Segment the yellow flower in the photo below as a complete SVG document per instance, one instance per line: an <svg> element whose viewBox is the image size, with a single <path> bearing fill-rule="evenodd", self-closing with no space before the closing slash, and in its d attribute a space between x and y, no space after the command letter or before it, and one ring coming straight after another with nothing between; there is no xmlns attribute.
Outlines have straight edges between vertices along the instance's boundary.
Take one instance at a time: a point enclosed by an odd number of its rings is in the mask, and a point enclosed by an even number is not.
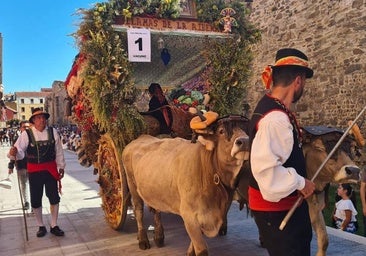
<svg viewBox="0 0 366 256"><path fill-rule="evenodd" d="M132 13L127 9L123 9L123 16L125 16L127 18L131 18L132 17Z"/></svg>

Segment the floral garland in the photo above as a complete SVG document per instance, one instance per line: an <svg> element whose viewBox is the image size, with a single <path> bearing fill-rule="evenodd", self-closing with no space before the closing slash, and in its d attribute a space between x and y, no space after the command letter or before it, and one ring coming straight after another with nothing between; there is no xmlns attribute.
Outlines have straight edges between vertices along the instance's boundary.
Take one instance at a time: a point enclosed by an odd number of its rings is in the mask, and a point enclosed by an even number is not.
<svg viewBox="0 0 366 256"><path fill-rule="evenodd" d="M133 71L126 52L126 35L113 30L112 25L117 15L121 15L127 18L139 15L148 15L154 17L172 19L179 18L181 10L180 5L180 0L144 0L140 1L124 0L111 0L103 3L97 3L90 9L81 9L79 13L83 16L78 31L74 34L81 54L85 55L87 64L85 70L82 75L84 80L82 91L85 97L80 97L81 102L77 106L88 106L92 111L93 118L87 115L88 120L84 120L84 124L93 120L95 126L99 127L100 131L109 133L118 142L121 149L145 130L145 123L133 104L140 92L134 85L132 75ZM259 32L246 20L247 10L242 1L236 0L231 1L213 0L202 1L196 0L197 16L200 21L211 23L215 26L220 27L220 10L229 7L241 14L236 17L237 24L231 32L235 36L219 42L212 42L205 55L209 72L205 74L204 83L210 87L209 92L212 103L212 109L222 115L232 113L242 106L245 93L246 83L250 74L251 53L249 47L260 38Z"/></svg>

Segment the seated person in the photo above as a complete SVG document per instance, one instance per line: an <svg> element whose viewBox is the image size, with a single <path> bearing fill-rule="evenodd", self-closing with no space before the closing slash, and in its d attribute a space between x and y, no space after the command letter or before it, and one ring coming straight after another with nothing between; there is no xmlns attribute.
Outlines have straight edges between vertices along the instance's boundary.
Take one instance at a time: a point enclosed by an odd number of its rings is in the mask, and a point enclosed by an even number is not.
<svg viewBox="0 0 366 256"><path fill-rule="evenodd" d="M151 84L148 89L149 92L151 97L149 104L149 108L148 110L152 116L153 116L159 121L160 125L160 134L171 134L172 121L173 119L171 109L168 107L164 107L162 106L167 106L169 105L160 85L161 84L155 83L151 83Z"/></svg>
<svg viewBox="0 0 366 256"><path fill-rule="evenodd" d="M337 191L338 201L336 201L334 213L333 217L335 224L336 228L347 232L354 233L357 231L357 218L356 220L357 211L355 208L355 195L352 188L350 184L346 183L343 183L338 185Z"/></svg>

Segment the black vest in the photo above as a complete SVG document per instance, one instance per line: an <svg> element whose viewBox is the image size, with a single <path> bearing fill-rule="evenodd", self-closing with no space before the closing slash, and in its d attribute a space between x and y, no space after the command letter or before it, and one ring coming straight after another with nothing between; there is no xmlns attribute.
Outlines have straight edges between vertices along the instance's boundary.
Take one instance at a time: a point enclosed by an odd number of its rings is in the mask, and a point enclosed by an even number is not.
<svg viewBox="0 0 366 256"><path fill-rule="evenodd" d="M287 110L280 102L273 98L265 94L259 102L252 116L249 126L249 135L250 143L252 144L257 131L256 127L261 118L262 118L273 109L278 109L282 111L288 115L293 127L293 134L294 142L291 154L287 160L283 165L285 167L293 167L297 172L300 176L306 177L306 169L305 160L302 149L300 139L300 134L298 134L299 129L296 123L295 117L291 117L291 115ZM249 182L250 186L259 190L258 185L251 172L251 176ZM293 192L296 193L296 191Z"/></svg>
<svg viewBox="0 0 366 256"><path fill-rule="evenodd" d="M56 159L55 142L53 131L53 127L48 127L47 132L48 130L48 140L42 141L36 141L34 135L32 131L32 129L26 129L27 135L28 135L29 143L27 149L27 161L30 163L43 163L52 161Z"/></svg>

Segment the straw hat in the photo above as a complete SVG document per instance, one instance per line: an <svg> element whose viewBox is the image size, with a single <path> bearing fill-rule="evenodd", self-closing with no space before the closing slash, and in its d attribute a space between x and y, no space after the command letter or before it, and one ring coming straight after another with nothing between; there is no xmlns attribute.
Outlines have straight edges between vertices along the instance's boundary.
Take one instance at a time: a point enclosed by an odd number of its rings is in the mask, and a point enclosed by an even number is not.
<svg viewBox="0 0 366 256"><path fill-rule="evenodd" d="M40 108L36 108L32 111L32 116L29 118L29 122L33 124L34 124L33 119L35 116L40 115L44 115L47 120L50 116L50 114L44 111Z"/></svg>

